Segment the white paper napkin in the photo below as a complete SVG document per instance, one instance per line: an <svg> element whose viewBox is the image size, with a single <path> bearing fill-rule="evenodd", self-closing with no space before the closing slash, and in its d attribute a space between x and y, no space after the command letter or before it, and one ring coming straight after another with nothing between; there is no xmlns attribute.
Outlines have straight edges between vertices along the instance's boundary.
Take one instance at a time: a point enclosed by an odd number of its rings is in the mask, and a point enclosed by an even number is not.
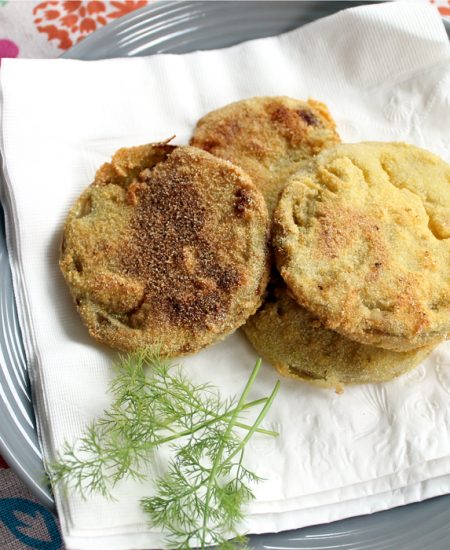
<svg viewBox="0 0 450 550"><path fill-rule="evenodd" d="M335 118L343 141L402 140L430 149L450 161L450 46L439 16L433 8L422 4L388 4L354 8L281 36L253 41L229 49L180 55L159 55L148 58L84 62L68 60L3 60L1 71L2 107L2 148L5 176L3 199L6 208L8 245L20 320L31 377L41 440L46 458L51 460L64 441L77 439L85 426L108 405L107 387L112 353L92 341L77 314L57 265L62 226L68 209L84 187L92 181L96 168L119 147L157 141L176 133L178 143L186 143L199 116L232 101L256 95L288 95L300 98L314 97L326 102ZM253 533L283 530L372 512L450 492L450 348L444 344L418 369L390 383L349 388L341 395L285 379L267 423L281 433L279 438L254 437L245 459L267 481L255 487L257 499L249 507L245 529ZM84 502L74 495L55 494L66 544L69 549L100 550L161 547L161 534L147 526L137 500L151 492L151 487L124 481L116 490L116 503L97 497ZM223 393L240 391L257 356L239 331L225 341L183 361L189 376L219 385ZM273 369L266 365L254 389L254 396L267 395L278 376Z"/></svg>

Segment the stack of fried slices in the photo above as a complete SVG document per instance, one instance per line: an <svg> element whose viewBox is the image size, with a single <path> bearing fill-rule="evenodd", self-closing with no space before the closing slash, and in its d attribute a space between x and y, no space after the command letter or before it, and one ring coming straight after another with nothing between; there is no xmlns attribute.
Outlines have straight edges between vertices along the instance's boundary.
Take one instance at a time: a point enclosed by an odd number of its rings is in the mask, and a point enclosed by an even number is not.
<svg viewBox="0 0 450 550"><path fill-rule="evenodd" d="M245 323L244 331L256 350L284 375L328 387L388 380L416 366L450 331L450 166L431 153L403 143L375 143L341 144L332 117L323 103L282 97L262 97L240 101L208 114L197 123L189 148L161 143L121 150L97 172L96 177L71 210L66 221L60 265L81 315L95 339L121 350L134 350L157 345L168 357L192 353L220 339Z"/></svg>

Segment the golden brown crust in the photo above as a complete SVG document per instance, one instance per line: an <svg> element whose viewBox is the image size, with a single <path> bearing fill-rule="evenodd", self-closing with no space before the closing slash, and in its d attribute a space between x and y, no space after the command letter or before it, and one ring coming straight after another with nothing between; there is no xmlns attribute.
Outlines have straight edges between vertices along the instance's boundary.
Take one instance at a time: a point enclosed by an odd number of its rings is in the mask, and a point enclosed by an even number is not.
<svg viewBox="0 0 450 550"><path fill-rule="evenodd" d="M244 169L264 195L270 216L276 205L279 193L283 188L289 176L296 172L305 161L325 147L338 143L339 139L334 122L325 105L312 99L307 102L287 97L257 97L236 102L209 113L198 121L191 143L219 157L229 160Z"/></svg>
<svg viewBox="0 0 450 550"><path fill-rule="evenodd" d="M402 352L446 339L450 328L450 247L448 214L450 210L450 166L434 155L411 145L382 143L362 143L337 146L321 153L310 167L294 176L283 192L274 217L274 245L279 269L298 302L318 316L327 327L360 342Z"/></svg>
<svg viewBox="0 0 450 550"><path fill-rule="evenodd" d="M269 291L266 301L256 314L249 319L243 328L246 335L256 350L284 376L311 383L319 386L340 389L345 385L382 382L390 380L416 367L432 350L430 346L407 352L400 353L361 344L346 338L331 330L327 330L315 316L296 303L285 286L277 281L273 284L269 284Z"/></svg>
<svg viewBox="0 0 450 550"><path fill-rule="evenodd" d="M165 355L173 356L192 353L221 338L241 325L259 306L268 277L268 218L264 200L247 175L238 168L199 149L156 144L117 151L111 162L100 168L92 185L83 193L69 213L64 230L64 243L60 264L80 313L94 338L115 348L126 350L140 349L152 345L160 345Z"/></svg>

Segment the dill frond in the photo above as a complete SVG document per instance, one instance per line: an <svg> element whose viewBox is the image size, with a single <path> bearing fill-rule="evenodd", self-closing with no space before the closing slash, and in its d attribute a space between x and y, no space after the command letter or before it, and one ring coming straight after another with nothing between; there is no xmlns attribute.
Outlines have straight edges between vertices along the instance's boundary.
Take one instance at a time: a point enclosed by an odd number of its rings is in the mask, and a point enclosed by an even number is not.
<svg viewBox="0 0 450 550"><path fill-rule="evenodd" d="M208 545L217 544L224 548L245 547L245 538L236 532L237 525L244 519L243 507L254 498L250 485L262 480L243 465L245 446L255 432L273 436L278 434L260 427L278 391L278 381L269 397L247 402L248 395L261 367L261 361L257 362L243 391L239 398L222 398L218 389L208 384L195 384L185 377L180 367L174 366L160 355L158 350L146 350L121 357L115 365L116 375L110 386L113 402L101 417L88 427L78 443L73 445L66 443L54 463L48 465L49 476L52 482L68 490L75 490L85 498L95 492L111 499L114 486L124 478L145 481L144 467L152 462L159 446L170 444L173 458L169 462L166 474L155 482L154 496L142 499L141 504L152 525L161 527L168 532L167 544L171 548L204 548ZM255 421L249 425L243 421L243 412L256 407L260 409ZM235 535L232 543L227 539Z"/></svg>

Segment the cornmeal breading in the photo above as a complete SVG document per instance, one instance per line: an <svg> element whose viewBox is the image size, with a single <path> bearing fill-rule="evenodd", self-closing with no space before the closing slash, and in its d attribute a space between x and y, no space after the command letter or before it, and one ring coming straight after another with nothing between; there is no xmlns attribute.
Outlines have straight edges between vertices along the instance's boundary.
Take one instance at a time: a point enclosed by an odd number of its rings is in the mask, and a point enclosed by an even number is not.
<svg viewBox="0 0 450 550"><path fill-rule="evenodd" d="M304 162L324 148L339 142L334 121L324 104L311 99L307 102L287 97L255 97L230 104L209 113L198 121L190 143L220 157L226 159L243 168L263 194L271 215L277 203L278 197L288 178L301 167Z"/></svg>
<svg viewBox="0 0 450 550"><path fill-rule="evenodd" d="M450 329L450 166L438 157L414 146L400 143L360 143L339 145L320 153L310 166L293 176L283 193L274 216L274 247L279 271L298 302L319 318L325 326L359 342L397 351L404 351L439 342L447 337Z"/></svg>
<svg viewBox="0 0 450 550"><path fill-rule="evenodd" d="M99 169L93 183L83 193L70 211L65 226L60 266L83 319L94 338L112 347L129 351L159 345L164 355L175 356L194 352L222 338L242 324L259 307L268 277L268 221L267 210L262 196L242 170L225 161L193 147L175 147L164 143L118 150L111 161Z"/></svg>
<svg viewBox="0 0 450 550"><path fill-rule="evenodd" d="M316 317L298 304L289 294L288 290L280 281L269 285L269 293L263 306L247 322L243 328L246 335L258 353L278 370L284 376L312 383L324 387L332 387L339 389L345 385L387 381L404 373L417 366L432 350L430 346L407 352L396 352L362 344L348 339L334 331L326 329Z"/></svg>

